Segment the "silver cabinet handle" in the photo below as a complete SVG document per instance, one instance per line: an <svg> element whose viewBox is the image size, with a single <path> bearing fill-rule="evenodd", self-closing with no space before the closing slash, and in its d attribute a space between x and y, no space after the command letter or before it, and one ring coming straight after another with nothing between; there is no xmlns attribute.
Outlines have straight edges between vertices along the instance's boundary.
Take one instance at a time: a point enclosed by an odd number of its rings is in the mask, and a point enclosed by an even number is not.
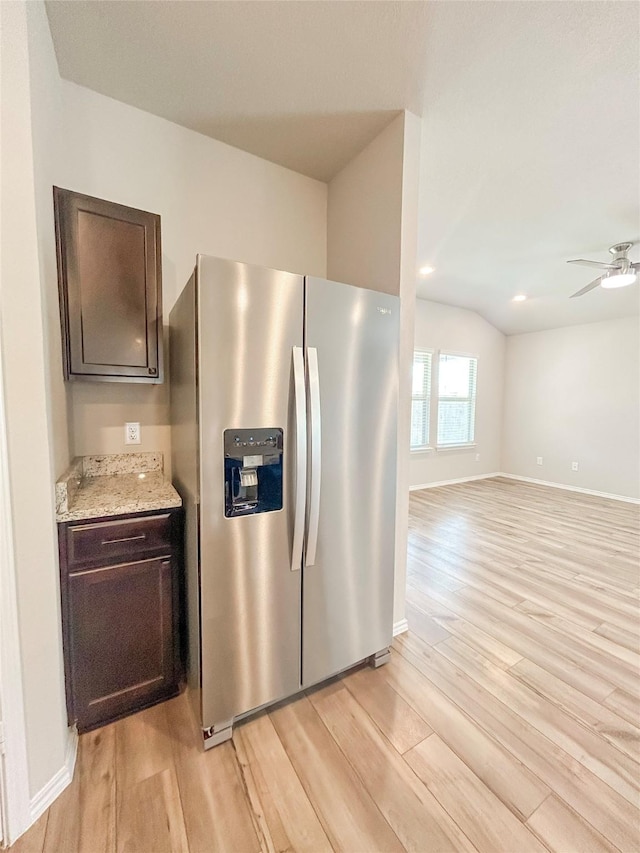
<svg viewBox="0 0 640 853"><path fill-rule="evenodd" d="M291 562L291 571L300 570L302 561L305 515L306 481L306 400L303 351L301 347L293 347L293 371L295 415L295 480L294 521Z"/></svg>
<svg viewBox="0 0 640 853"><path fill-rule="evenodd" d="M319 518L321 479L321 415L319 373L317 352L317 348L307 348L307 358L309 397L311 446L310 481L308 515L307 538L305 557L305 565L310 566L314 565L316 558Z"/></svg>
<svg viewBox="0 0 640 853"><path fill-rule="evenodd" d="M119 538L106 540L102 540L102 545L133 541L138 540L142 540L146 538L146 534L142 534L134 536Z"/></svg>

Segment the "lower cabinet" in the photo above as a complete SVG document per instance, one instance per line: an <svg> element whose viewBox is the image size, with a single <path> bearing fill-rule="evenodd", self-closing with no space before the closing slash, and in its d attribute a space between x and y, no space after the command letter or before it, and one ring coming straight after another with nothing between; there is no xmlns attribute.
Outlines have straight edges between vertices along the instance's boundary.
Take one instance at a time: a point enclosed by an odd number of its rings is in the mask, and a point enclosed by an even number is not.
<svg viewBox="0 0 640 853"><path fill-rule="evenodd" d="M70 721L77 721L78 731L86 731L178 693L181 672L179 632L181 512L166 512L151 515L65 524L59 526L67 702ZM80 565L72 559L69 567L70 546L81 536L93 537L96 548L87 550ZM128 546L135 554L128 560L109 561L108 557L117 542L123 558ZM167 536L165 542L156 535L160 521L166 522ZM135 540L130 534L133 522L137 531ZM145 553L144 541L150 543Z"/></svg>

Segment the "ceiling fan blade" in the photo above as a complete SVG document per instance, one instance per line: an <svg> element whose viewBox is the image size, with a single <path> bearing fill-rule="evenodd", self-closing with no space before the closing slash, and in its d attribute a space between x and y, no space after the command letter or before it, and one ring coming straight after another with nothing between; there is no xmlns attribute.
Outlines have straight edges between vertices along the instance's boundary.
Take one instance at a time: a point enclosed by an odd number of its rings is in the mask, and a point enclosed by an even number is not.
<svg viewBox="0 0 640 853"><path fill-rule="evenodd" d="M603 276L600 276L589 284L577 292L572 294L570 298L578 297L596 288L601 283Z"/></svg>
<svg viewBox="0 0 640 853"><path fill-rule="evenodd" d="M584 259L568 260L567 263L578 264L599 269L604 269L613 270L621 268L618 264L610 264L602 262L592 261Z"/></svg>
<svg viewBox="0 0 640 853"><path fill-rule="evenodd" d="M636 270L640 270L640 262L637 262L630 265L630 269Z"/></svg>

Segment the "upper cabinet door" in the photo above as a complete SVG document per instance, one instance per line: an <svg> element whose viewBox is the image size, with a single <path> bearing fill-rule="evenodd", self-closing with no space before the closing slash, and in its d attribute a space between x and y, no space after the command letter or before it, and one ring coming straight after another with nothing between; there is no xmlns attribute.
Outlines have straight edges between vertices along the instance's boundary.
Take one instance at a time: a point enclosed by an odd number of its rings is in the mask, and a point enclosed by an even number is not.
<svg viewBox="0 0 640 853"><path fill-rule="evenodd" d="M64 370L66 379L82 379L94 381L163 382L160 217L154 214L54 187L54 201Z"/></svg>

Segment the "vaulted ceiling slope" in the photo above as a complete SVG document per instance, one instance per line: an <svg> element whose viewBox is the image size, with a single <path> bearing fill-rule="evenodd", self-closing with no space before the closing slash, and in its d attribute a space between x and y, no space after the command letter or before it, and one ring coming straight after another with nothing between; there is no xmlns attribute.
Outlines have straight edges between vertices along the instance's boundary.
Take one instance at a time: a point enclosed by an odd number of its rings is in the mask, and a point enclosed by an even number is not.
<svg viewBox="0 0 640 853"><path fill-rule="evenodd" d="M475 309L501 330L512 333L625 316L640 311L640 284L618 291L596 290L577 300L568 297L589 281L589 270L564 264L572 256L606 260L608 246L624 240L640 241L640 71L638 39L640 4L633 2L543 2L388 2L384 0L321 2L188 2L120 2L51 0L47 6L61 76L318 179L329 180L403 108L423 116L419 262L437 268L418 288L424 298ZM520 291L530 298L522 304L510 301ZM632 260L640 259L640 246L633 247Z"/></svg>
<svg viewBox="0 0 640 853"><path fill-rule="evenodd" d="M70 80L320 180L327 181L405 107L420 114L423 104L425 39L428 9L422 2L243 2L190 2L186 0L165 0L158 2L94 2L53 0L47 7L61 75Z"/></svg>

